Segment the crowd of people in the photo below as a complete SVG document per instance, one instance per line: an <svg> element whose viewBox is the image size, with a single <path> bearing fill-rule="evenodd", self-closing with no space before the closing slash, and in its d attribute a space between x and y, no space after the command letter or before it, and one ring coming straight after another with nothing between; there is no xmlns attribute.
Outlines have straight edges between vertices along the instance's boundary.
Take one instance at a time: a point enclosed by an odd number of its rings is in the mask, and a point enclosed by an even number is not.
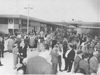
<svg viewBox="0 0 100 75"><path fill-rule="evenodd" d="M4 52L9 52L13 54L14 62L14 70L15 68L18 72L23 71L24 74L57 74L60 70L61 72L65 71L68 72L72 72L72 65L73 67L73 73L82 73L83 75L87 74L91 75L92 74L99 75L100 67L99 62L100 64L100 37L98 36L96 36L94 37L88 34L79 34L76 32L62 32L58 30L58 31L53 32L49 33L46 33L42 31L38 34L34 33L28 34L30 35L24 34L19 34L16 36L0 37L0 57L2 58L4 54ZM30 58L28 51L32 52L36 51L38 53L33 54ZM62 67L62 60L64 60L64 66L65 66L63 70ZM0 62L0 66L2 66L3 65L1 59Z"/></svg>

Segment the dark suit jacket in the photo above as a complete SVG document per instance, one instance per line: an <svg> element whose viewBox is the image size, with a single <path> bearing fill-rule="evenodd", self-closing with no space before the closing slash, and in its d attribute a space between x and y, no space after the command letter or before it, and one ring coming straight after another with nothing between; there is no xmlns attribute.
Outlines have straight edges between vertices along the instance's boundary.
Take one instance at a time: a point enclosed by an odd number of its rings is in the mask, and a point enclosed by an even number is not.
<svg viewBox="0 0 100 75"><path fill-rule="evenodd" d="M68 55L67 59L70 61L74 61L75 53L75 51L73 50L71 50Z"/></svg>
<svg viewBox="0 0 100 75"><path fill-rule="evenodd" d="M18 47L20 55L21 56L25 58L26 56L27 58L27 48L28 46L25 42L25 45L23 49L21 46Z"/></svg>

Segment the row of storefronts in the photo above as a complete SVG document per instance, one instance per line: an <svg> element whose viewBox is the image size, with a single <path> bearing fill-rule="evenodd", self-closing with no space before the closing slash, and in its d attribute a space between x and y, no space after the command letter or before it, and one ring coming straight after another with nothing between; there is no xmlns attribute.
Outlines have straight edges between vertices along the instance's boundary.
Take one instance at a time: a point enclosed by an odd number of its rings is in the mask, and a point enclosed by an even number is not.
<svg viewBox="0 0 100 75"><path fill-rule="evenodd" d="M0 15L0 31L6 33L7 34L11 33L9 34L14 34L19 32L23 33L27 33L27 25L28 19L27 21L27 16L19 15ZM53 23L42 20L37 19L35 18L31 18L30 16L29 21L29 25L28 29L29 31L28 32L30 33L35 32L39 33L38 32L42 31L46 32L50 32L56 30L57 26L58 28L59 26Z"/></svg>
<svg viewBox="0 0 100 75"><path fill-rule="evenodd" d="M30 33L37 32L37 33L41 31L44 31L45 33L49 33L58 29L58 28L69 31L77 31L79 33L84 33L82 32L86 33L90 31L91 30L95 29L97 29L95 30L100 29L100 23L95 23L89 22L91 23L85 22L80 22L82 23L78 22L70 22L72 23L68 22L69 23L65 22L50 22L35 18L31 17L30 16L28 21L27 17L28 18L27 16L19 15L0 15L0 32L2 32L7 34L11 33L9 34L23 33L27 33L27 29L29 34ZM27 23L29 22L28 29L27 27Z"/></svg>

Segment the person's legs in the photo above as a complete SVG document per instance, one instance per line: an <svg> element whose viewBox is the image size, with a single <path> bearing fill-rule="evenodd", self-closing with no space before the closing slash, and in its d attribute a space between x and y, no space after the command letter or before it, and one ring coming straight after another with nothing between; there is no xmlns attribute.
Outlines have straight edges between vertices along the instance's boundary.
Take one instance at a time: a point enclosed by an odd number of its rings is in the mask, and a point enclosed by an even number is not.
<svg viewBox="0 0 100 75"><path fill-rule="evenodd" d="M17 75L23 75L24 73L23 69L19 69L17 72Z"/></svg>
<svg viewBox="0 0 100 75"><path fill-rule="evenodd" d="M0 51L0 66L4 66L3 65L1 62L1 49Z"/></svg>
<svg viewBox="0 0 100 75"><path fill-rule="evenodd" d="M23 62L23 58L20 58L20 62L22 65Z"/></svg>
<svg viewBox="0 0 100 75"><path fill-rule="evenodd" d="M53 72L55 75L57 72L57 64L55 63L52 64Z"/></svg>
<svg viewBox="0 0 100 75"><path fill-rule="evenodd" d="M32 46L29 45L30 52L31 50L32 52L33 47L32 49Z"/></svg>
<svg viewBox="0 0 100 75"><path fill-rule="evenodd" d="M4 65L1 63L1 56L0 58L0 66Z"/></svg>
<svg viewBox="0 0 100 75"><path fill-rule="evenodd" d="M22 74L26 74L26 67L23 63L22 66L18 68L17 67L17 72Z"/></svg>
<svg viewBox="0 0 100 75"><path fill-rule="evenodd" d="M18 55L13 54L14 62L14 69L16 69L16 65L18 64Z"/></svg>
<svg viewBox="0 0 100 75"><path fill-rule="evenodd" d="M68 65L69 63L67 59L65 59L65 70L67 70L68 69Z"/></svg>
<svg viewBox="0 0 100 75"><path fill-rule="evenodd" d="M71 71L73 62L70 61L68 65L69 66L68 71L69 73Z"/></svg>
<svg viewBox="0 0 100 75"><path fill-rule="evenodd" d="M59 56L58 59L59 67L59 71L61 71L61 67L62 63L61 60L61 56Z"/></svg>
<svg viewBox="0 0 100 75"><path fill-rule="evenodd" d="M4 57L4 49L2 49L1 52L1 57Z"/></svg>

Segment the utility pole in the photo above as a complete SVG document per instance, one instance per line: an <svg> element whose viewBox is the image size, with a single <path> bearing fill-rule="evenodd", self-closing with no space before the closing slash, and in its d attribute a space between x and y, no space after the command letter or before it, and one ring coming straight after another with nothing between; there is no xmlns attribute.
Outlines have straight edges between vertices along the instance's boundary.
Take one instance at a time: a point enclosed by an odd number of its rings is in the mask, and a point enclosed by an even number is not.
<svg viewBox="0 0 100 75"><path fill-rule="evenodd" d="M34 9L28 5L28 7L25 7L23 8L27 10L27 35L29 32L29 25L30 23L29 22L30 18L29 20L29 15L30 9Z"/></svg>

